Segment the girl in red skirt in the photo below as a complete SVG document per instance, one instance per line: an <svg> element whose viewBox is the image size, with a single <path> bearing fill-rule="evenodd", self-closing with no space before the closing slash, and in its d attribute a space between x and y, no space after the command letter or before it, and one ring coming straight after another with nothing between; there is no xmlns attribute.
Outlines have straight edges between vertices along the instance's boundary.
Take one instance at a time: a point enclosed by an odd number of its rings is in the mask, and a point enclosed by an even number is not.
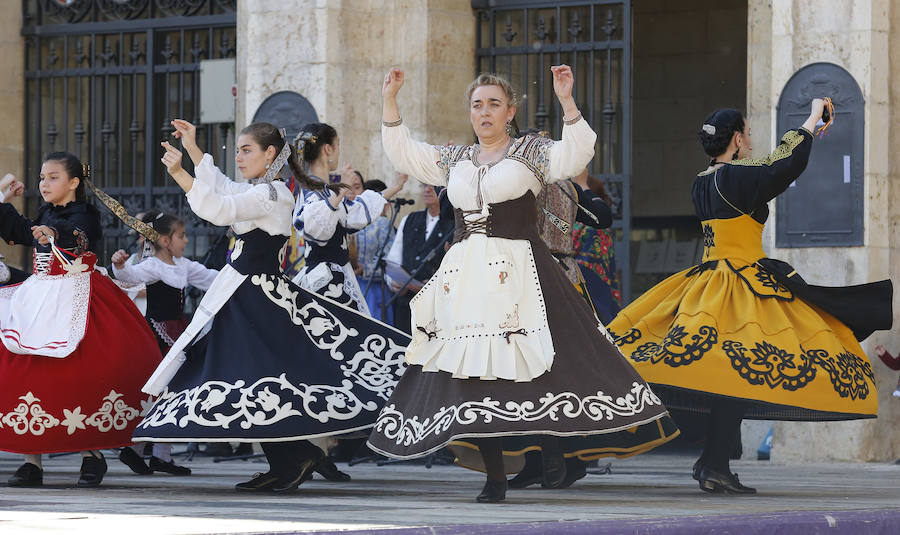
<svg viewBox="0 0 900 535"><path fill-rule="evenodd" d="M148 400L139 388L162 358L152 333L137 308L113 282L95 269L97 257L92 251L101 243L100 213L86 202L85 185L88 181L86 170L73 154L58 152L46 156L41 169L40 192L45 203L33 221L21 215L9 204L0 202L0 235L6 242L35 246L33 275L21 284L0 288L0 450L25 454L25 462L8 481L10 486L40 486L43 482L41 453L81 451L83 459L78 487L99 486L108 466L99 450L130 445L132 432Z"/></svg>
<svg viewBox="0 0 900 535"><path fill-rule="evenodd" d="M141 219L155 230L159 236L155 243L145 239L146 246L152 247L152 255L137 263L127 262L129 255L123 250L117 251L112 257L113 272L117 280L130 284L146 284L147 302L146 319L154 333L161 352L166 353L186 328L188 323L184 313L185 292L189 285L206 292L218 274L217 270L207 268L201 263L184 258L183 253L188 242L183 221L172 215L150 210ZM175 475L190 475L191 469L176 465L171 458L171 443L154 443L149 465L145 463L141 453L143 442L121 450L119 459L137 473L166 472Z"/></svg>

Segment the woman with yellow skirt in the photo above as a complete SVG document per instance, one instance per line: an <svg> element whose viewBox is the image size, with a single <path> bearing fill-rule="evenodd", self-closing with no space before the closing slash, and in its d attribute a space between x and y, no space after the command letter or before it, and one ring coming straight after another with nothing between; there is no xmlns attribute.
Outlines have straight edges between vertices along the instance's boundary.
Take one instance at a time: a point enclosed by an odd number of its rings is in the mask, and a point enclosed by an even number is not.
<svg viewBox="0 0 900 535"><path fill-rule="evenodd" d="M825 101L815 98L809 118L800 128L786 132L777 148L763 160L748 159L751 148L748 123L737 110L718 110L708 117L698 135L706 153L712 157L709 168L696 176L691 196L702 225L704 252L701 264L666 279L622 311L608 326L623 353L669 408L710 414L705 448L692 473L703 491L754 494L755 489L742 485L729 468L729 453L735 448L742 418L805 421L845 420L876 417L877 397L872 369L858 342L875 330L891 328L891 282L885 281L852 287L830 288L809 285L786 263L764 257L761 238L768 211L767 204L796 180L806 167L813 141L812 131L824 112Z"/></svg>

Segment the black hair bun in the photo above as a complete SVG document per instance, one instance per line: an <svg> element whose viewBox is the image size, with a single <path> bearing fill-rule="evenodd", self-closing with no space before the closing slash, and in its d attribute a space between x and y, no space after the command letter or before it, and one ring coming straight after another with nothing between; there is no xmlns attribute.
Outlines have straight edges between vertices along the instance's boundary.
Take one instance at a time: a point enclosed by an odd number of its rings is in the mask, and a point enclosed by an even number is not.
<svg viewBox="0 0 900 535"><path fill-rule="evenodd" d="M698 133L698 138L705 153L714 159L726 152L735 132L743 132L745 125L743 114L736 109L721 109L715 111L707 117Z"/></svg>

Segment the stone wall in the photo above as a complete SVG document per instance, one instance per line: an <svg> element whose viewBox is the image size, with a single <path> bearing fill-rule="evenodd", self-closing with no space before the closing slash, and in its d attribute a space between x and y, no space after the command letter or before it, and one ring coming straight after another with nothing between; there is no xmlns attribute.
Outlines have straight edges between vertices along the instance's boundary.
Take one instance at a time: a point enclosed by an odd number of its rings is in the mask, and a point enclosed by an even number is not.
<svg viewBox="0 0 900 535"><path fill-rule="evenodd" d="M320 120L336 127L341 141L341 164L350 163L361 171L366 178L380 178L392 184L394 171L382 152L380 137L382 80L388 69L393 66L405 69L407 80L399 98L402 117L417 138L440 144L450 139L462 140L471 136L463 94L474 73L474 15L468 0L387 0L376 2L361 0L284 0L277 2L239 2L237 78L238 82L237 129L247 125L261 101L276 91L291 90L303 95L314 105ZM419 189L411 180L406 189L417 198Z"/></svg>
<svg viewBox="0 0 900 535"><path fill-rule="evenodd" d="M721 107L743 108L746 94L747 58L747 0L695 0L674 2L670 0L638 0L633 3L633 141L632 209L635 216L693 215L694 211L690 198L690 187L696 173L704 168L707 159L698 144L696 132L708 112Z"/></svg>
<svg viewBox="0 0 900 535"><path fill-rule="evenodd" d="M21 179L24 172L24 89L24 39L20 34L21 26L20 6L9 10L8 16L0 18L0 70L5 73L0 82L0 114L4 119L4 126L0 131L0 178L6 173L12 173ZM9 246L0 239L0 251L6 258L6 263L21 269L26 262L24 247L19 246ZM22 198L17 198L14 204L20 211L23 207Z"/></svg>
<svg viewBox="0 0 900 535"><path fill-rule="evenodd" d="M781 249L774 247L774 202L770 204L772 215L763 240L768 255L790 262L811 284L832 285L850 285L886 278L899 269L893 266L900 243L888 233L898 220L900 205L888 202L900 194L899 161L896 154L900 145L890 129L892 115L891 98L899 93L890 81L900 81L897 57L890 54L900 43L896 34L900 27L900 8L888 0L749 0L748 29L748 107L757 154L771 150L780 132L775 132L775 110L780 92L792 74L804 66L816 62L830 62L842 66L852 74L861 88L865 102L866 145L864 159L865 215L865 246L849 248L803 248ZM891 395L897 380L897 372L890 372L875 358L873 365L878 383L880 407L878 420L825 423L800 423L780 422L775 424L773 459L785 462L835 460L892 460L900 456L900 405ZM878 342L900 351L900 338L889 333L878 333L862 345L869 355Z"/></svg>

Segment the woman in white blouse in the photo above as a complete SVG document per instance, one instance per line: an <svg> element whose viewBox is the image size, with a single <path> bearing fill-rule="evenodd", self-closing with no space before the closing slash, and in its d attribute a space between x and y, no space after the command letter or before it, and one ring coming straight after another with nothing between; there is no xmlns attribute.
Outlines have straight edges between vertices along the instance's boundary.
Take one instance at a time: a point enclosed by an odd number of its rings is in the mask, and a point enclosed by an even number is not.
<svg viewBox="0 0 900 535"><path fill-rule="evenodd" d="M294 282L303 288L319 294L366 314L371 315L351 265L347 241L347 235L366 227L381 215L388 199L400 189L402 183L386 190L383 194L372 190L366 190L348 196L353 172L348 167L340 178L345 187L337 189L303 186L297 200L294 216L294 227L303 232L306 244L305 266L294 278ZM340 156L340 139L332 126L321 122L304 125L296 138L298 155L302 160L311 180L319 184L327 183L330 173L337 169Z"/></svg>
<svg viewBox="0 0 900 535"><path fill-rule="evenodd" d="M630 455L647 450L678 435L663 405L617 350L614 343L552 257L537 230L535 195L546 185L578 174L592 159L596 136L579 112L571 95L574 78L569 66L552 66L554 88L565 117L560 142L534 136L513 137L516 98L508 82L495 75L481 75L468 87L469 118L479 142L471 146L435 146L413 140L400 117L396 96L404 81L404 72L394 68L384 79L382 140L386 153L397 169L428 184L445 186L457 214L454 242L437 272L412 300L413 340L406 352L409 367L377 421L369 442L372 449L399 459L425 455L449 444L463 466L487 471L487 480L477 502L503 501L507 487L505 473L519 471L525 451L541 450L544 486L554 488L572 484L565 469L564 456L589 460L605 455Z"/></svg>
<svg viewBox="0 0 900 535"><path fill-rule="evenodd" d="M344 189L337 185L327 186L305 175L290 144L270 123L254 123L243 129L237 139L236 165L249 183L237 183L226 177L196 145L193 126L181 120L174 123L195 166L196 179L181 168L182 153L165 142L164 165L186 194L186 200L197 215L215 225L230 225L237 239L229 259L201 301L192 320L144 387L144 392L161 395L135 431L135 441L261 442L271 470L236 486L239 491L292 492L322 460L325 454L307 439L339 435L371 427L404 368L403 349L409 338L351 309L336 305L293 284L281 270L295 199L278 175L286 166L305 189Z"/></svg>

